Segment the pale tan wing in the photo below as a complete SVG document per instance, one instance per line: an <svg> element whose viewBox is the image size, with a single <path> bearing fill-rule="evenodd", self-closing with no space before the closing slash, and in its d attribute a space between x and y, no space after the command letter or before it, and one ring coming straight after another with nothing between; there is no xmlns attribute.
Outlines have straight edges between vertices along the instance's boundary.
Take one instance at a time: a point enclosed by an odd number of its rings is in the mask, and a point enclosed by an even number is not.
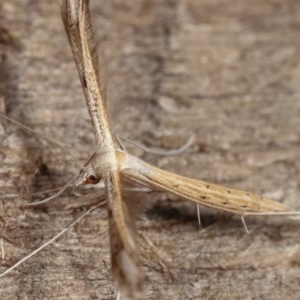
<svg viewBox="0 0 300 300"><path fill-rule="evenodd" d="M148 186L151 185L165 190L201 205L241 215L244 215L248 213L267 213L288 211L288 207L282 204L255 194L239 190L229 188L214 184L211 184L201 180L187 178L155 167L137 158L123 152L119 151L118 156L121 163L122 174L129 180L138 182L139 184L144 183Z"/></svg>
<svg viewBox="0 0 300 300"><path fill-rule="evenodd" d="M94 171L96 176L104 179L107 193L107 203L110 232L111 251L112 267L115 279L122 294L128 296L132 299L136 294L140 287L143 280L138 262L139 256L135 244L133 235L130 228L130 223L126 208L122 198L122 188L120 182L120 175L115 154L115 146L112 137L103 96L100 86L99 73L95 64L97 60L93 59L95 47L91 26L87 0L61 0L62 16L77 67L92 121L97 145L97 150L91 162Z"/></svg>
<svg viewBox="0 0 300 300"><path fill-rule="evenodd" d="M112 269L115 279L122 294L133 300L139 291L141 291L142 285L144 279L139 264L139 255L138 251L132 230L131 225L126 206L122 198L121 190L122 191L119 173L115 172L110 172L109 176L105 178L105 183L107 190L107 205L109 217L109 222L111 251Z"/></svg>
<svg viewBox="0 0 300 300"><path fill-rule="evenodd" d="M99 76L99 67L97 63L97 53L92 28L88 6L88 0L61 0L61 10L63 22L69 39L74 58L77 68L89 111L92 121L97 145L102 148L104 147L108 148L113 145L113 136L109 124L104 97Z"/></svg>
<svg viewBox="0 0 300 300"><path fill-rule="evenodd" d="M89 10L87 9L89 1L80 1L60 0L61 9L61 13L63 22L69 41L74 58L78 71L80 79L82 86L84 83L84 71L82 51L82 45L81 41L79 24L80 20L79 12L84 10L84 16L80 16L85 18L85 29L87 40L88 48L91 56L93 68L95 72L97 78L98 86L101 87L100 77L99 60L97 49L97 47L94 36L90 14Z"/></svg>

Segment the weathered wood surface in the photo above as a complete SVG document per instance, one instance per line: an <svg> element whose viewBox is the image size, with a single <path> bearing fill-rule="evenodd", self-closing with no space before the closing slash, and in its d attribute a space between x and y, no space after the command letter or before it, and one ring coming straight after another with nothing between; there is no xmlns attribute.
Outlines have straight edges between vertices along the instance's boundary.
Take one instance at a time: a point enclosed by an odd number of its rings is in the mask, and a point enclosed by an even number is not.
<svg viewBox="0 0 300 300"><path fill-rule="evenodd" d="M234 1L208 0L116 1L90 1L97 35L101 49L102 64L106 69L108 102L118 103L114 113L114 128L120 135L157 147L168 149L179 146L191 135L195 135L195 142L188 152L175 156L162 157L143 153L128 146L130 151L163 168L194 177L263 194L299 210L300 183L300 42L300 2L296 0ZM134 215L137 231L146 234L171 260L170 269L174 277L174 283L154 259L144 259L144 269L148 279L142 299L299 299L300 285L300 222L286 218L248 218L248 224L251 234L247 235L239 219L230 215L222 215L208 210L202 210L203 229L199 230L195 205L181 201L169 195L140 195L135 197L136 210ZM1 110L10 116L44 134L68 145L84 163L93 152L93 133L77 75L60 17L59 6L56 1L5 0L0 2L0 88ZM20 205L40 197L36 192L60 186L78 172L78 168L67 153L46 143L2 120L0 129L1 137L0 201L1 231L1 270L4 270L61 230L97 199L95 190L85 191L86 196L78 196L73 190L49 204L33 209L21 209ZM31 259L0 281L1 299L115 299L116 293L109 271L109 247L105 208L95 211L58 241Z"/></svg>

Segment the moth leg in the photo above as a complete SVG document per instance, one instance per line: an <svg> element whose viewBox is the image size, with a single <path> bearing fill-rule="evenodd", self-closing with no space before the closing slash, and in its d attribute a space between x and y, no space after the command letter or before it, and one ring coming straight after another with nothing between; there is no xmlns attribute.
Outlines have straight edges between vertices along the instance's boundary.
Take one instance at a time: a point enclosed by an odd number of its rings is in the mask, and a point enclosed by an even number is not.
<svg viewBox="0 0 300 300"><path fill-rule="evenodd" d="M167 273L172 282L174 281L174 275L171 271L170 269L171 261L169 257L150 240L145 234L141 233L140 235L139 233L139 240L141 245L145 252L141 254L143 255L146 260L153 260L153 257L155 257L158 263L161 267L163 270L163 272ZM146 252L146 248L148 252L147 254Z"/></svg>
<svg viewBox="0 0 300 300"><path fill-rule="evenodd" d="M201 218L200 208L200 206L198 203L197 206L197 214L199 229L203 228L202 227Z"/></svg>
<svg viewBox="0 0 300 300"><path fill-rule="evenodd" d="M143 144L124 137L118 137L118 140L121 146L123 148L123 144L121 140L123 140L139 148L145 152L148 153L156 155L162 155L167 156L174 155L178 155L187 151L194 142L196 136L192 135L191 135L187 141L181 146L178 148L173 149L169 150L165 150L158 148L149 147ZM127 152L124 147L123 151Z"/></svg>
<svg viewBox="0 0 300 300"><path fill-rule="evenodd" d="M241 219L245 230L248 235L250 233L247 226L245 221L244 216L241 216Z"/></svg>

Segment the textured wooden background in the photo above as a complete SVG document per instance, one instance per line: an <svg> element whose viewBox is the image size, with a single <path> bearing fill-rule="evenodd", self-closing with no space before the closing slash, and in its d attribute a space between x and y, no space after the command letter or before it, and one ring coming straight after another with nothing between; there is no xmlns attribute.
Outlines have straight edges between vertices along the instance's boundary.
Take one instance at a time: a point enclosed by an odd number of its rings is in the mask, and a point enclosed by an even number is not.
<svg viewBox="0 0 300 300"><path fill-rule="evenodd" d="M184 143L193 134L196 140L188 152L175 156L162 157L148 154L128 146L129 151L161 167L181 174L259 193L286 204L295 210L300 210L300 41L300 2L296 0L232 0L165 0L95 1L91 3L94 26L101 48L102 66L105 70L108 102L114 115L114 128L119 134L150 146L171 149ZM203 229L199 230L195 205L164 194L136 195L134 217L138 232L145 234L170 259L169 270L174 275L174 281L160 267L155 257L143 259L144 271L148 277L142 299L299 299L300 285L300 222L286 217L259 217L246 219L251 233L247 236L239 218L202 209ZM0 109L9 116L69 146L78 156L83 164L93 152L93 133L75 67L63 28L57 1L3 0L0 5ZM0 226L1 272L61 230L97 200L97 190L73 190L49 204L31 209L20 209L21 204L51 194L39 192L62 185L80 170L68 153L47 143L7 122L1 120L0 179L1 194L0 207ZM105 209L98 209L52 245L0 280L1 299L115 299L116 292L109 270L109 247Z"/></svg>

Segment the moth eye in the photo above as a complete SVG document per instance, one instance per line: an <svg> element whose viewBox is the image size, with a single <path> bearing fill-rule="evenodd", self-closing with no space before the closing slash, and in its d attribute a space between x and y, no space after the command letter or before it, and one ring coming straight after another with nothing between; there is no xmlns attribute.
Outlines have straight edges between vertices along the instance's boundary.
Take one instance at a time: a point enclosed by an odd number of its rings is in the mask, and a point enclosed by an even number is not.
<svg viewBox="0 0 300 300"><path fill-rule="evenodd" d="M84 184L95 184L100 183L98 182L102 179L100 178L99 178L93 175L89 175L84 182Z"/></svg>

